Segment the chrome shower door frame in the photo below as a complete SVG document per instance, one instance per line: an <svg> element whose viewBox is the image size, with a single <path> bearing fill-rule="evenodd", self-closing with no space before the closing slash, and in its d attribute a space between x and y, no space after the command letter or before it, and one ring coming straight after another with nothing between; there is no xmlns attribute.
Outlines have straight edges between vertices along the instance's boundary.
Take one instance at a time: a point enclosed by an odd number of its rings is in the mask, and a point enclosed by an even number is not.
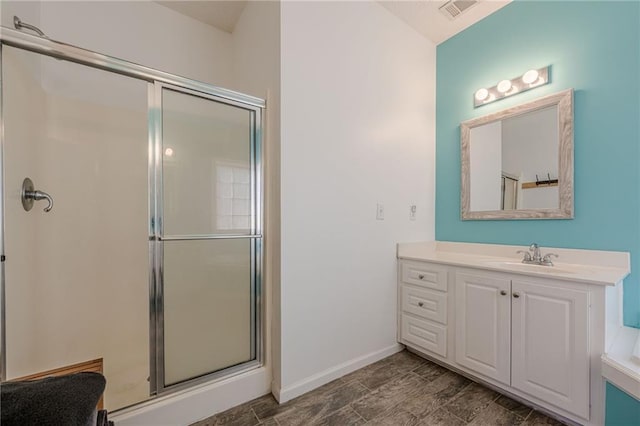
<svg viewBox="0 0 640 426"><path fill-rule="evenodd" d="M3 43L0 43L0 382L6 381L6 339L5 278L5 210L4 206L5 192L4 186L5 182L4 161L4 142L5 138L4 133L4 111L3 104L4 94L3 87L4 83L3 70Z"/></svg>
<svg viewBox="0 0 640 426"><path fill-rule="evenodd" d="M264 332L262 287L263 263L263 214L262 121L265 100L158 70L53 40L32 35L0 26L0 285L0 381L6 380L5 261L4 158L4 117L2 101L2 52L5 45L145 81L148 83L148 183L149 197L148 224L149 246L150 379L150 396L165 394L198 384L232 376L260 367L264 360ZM164 356L162 352L163 334L162 250L164 238L162 232L162 115L161 91L163 87L245 109L251 111L251 222L251 234L239 236L193 236L188 239L247 238L252 239L251 252L251 288L252 360L245 363L169 386L164 386Z"/></svg>
<svg viewBox="0 0 640 426"><path fill-rule="evenodd" d="M152 389L156 389L157 394L181 390L192 385L207 382L222 377L226 378L261 366L264 359L262 308L261 286L262 280L263 214L262 191L262 108L257 106L219 96L215 93L205 93L194 88L159 82L155 82L150 89L150 117L153 113L150 123L150 154L150 177L153 181L155 198L150 201L150 234L154 281L151 290L152 309L155 313L151 318L151 336L156 339L152 344L152 358L151 363L156 374L151 379ZM162 91L165 89L244 109L250 112L250 147L251 225L249 234L164 235L162 150L163 144L162 117ZM164 280L163 261L164 241L215 240L222 239L251 239L251 281L251 359L247 362L171 385L167 386L165 382L164 331Z"/></svg>

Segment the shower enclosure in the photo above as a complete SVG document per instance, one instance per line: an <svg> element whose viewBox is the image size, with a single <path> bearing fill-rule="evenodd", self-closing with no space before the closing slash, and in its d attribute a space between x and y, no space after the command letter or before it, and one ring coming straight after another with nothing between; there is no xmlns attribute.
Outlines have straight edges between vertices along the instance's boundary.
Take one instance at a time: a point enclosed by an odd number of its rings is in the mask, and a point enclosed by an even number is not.
<svg viewBox="0 0 640 426"><path fill-rule="evenodd" d="M114 410L138 403L153 396L256 368L262 363L261 302L262 229L261 156L261 117L265 101L43 38L1 28L1 180L0 230L2 318L2 381L49 374L58 369L101 369L107 379L104 407ZM29 177L34 187L23 186Z"/></svg>

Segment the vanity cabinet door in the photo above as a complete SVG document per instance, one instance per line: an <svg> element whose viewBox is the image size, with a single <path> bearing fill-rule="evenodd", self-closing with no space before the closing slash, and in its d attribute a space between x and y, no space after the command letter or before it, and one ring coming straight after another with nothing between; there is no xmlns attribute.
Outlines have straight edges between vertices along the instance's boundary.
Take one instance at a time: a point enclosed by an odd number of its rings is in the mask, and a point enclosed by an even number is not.
<svg viewBox="0 0 640 426"><path fill-rule="evenodd" d="M457 363L484 376L494 379L508 385L510 384L510 330L511 316L510 280L501 275L481 274L458 272L456 276L456 296L455 315L456 321L455 344L456 352L455 357Z"/></svg>
<svg viewBox="0 0 640 426"><path fill-rule="evenodd" d="M547 285L519 280L512 280L512 386L520 390L557 406L586 419L589 419L589 386L588 293L563 286L554 286L552 281Z"/></svg>

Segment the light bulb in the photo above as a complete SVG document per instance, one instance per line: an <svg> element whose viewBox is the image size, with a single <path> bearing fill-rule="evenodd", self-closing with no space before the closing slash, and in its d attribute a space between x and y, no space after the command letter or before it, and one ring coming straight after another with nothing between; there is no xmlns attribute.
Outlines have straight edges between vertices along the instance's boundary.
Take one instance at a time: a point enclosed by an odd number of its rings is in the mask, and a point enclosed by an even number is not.
<svg viewBox="0 0 640 426"><path fill-rule="evenodd" d="M503 80L499 82L497 86L497 90L502 93L506 93L511 88L511 84L512 85L510 80Z"/></svg>
<svg viewBox="0 0 640 426"><path fill-rule="evenodd" d="M522 76L522 81L526 84L532 84L538 80L538 78L539 74L537 70L533 69L528 71Z"/></svg>
<svg viewBox="0 0 640 426"><path fill-rule="evenodd" d="M171 148L166 148L164 152L165 156L170 157L172 157L174 153L173 149Z"/></svg>
<svg viewBox="0 0 640 426"><path fill-rule="evenodd" d="M486 88L482 88L478 90L477 90L475 94L475 96L476 100L481 101L485 100L488 97L489 93L487 89Z"/></svg>

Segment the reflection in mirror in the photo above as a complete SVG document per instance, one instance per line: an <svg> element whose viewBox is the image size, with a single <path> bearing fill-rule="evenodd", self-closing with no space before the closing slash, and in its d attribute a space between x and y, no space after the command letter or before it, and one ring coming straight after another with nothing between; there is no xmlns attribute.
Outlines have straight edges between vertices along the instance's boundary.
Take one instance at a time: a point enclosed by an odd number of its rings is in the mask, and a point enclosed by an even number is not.
<svg viewBox="0 0 640 426"><path fill-rule="evenodd" d="M550 183L546 181L557 181L558 165L558 135L557 105L476 127L470 130L471 211L484 211L543 208L548 209L558 208L559 203L557 183Z"/></svg>
<svg viewBox="0 0 640 426"><path fill-rule="evenodd" d="M518 219L541 218L571 218L573 214L573 150L572 89L556 94L499 112L462 123L461 127L462 157L462 219Z"/></svg>

